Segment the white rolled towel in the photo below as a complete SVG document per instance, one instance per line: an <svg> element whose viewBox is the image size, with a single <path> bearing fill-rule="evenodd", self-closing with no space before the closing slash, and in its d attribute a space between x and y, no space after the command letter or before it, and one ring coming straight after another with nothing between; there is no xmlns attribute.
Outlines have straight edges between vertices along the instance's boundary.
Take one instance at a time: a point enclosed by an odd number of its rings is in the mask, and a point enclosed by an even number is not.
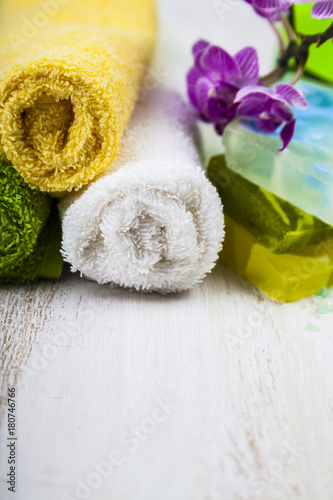
<svg viewBox="0 0 333 500"><path fill-rule="evenodd" d="M189 289L202 280L212 269L220 251L224 233L224 223L220 199L215 189L206 178L195 145L195 120L192 113L179 96L172 92L159 90L150 93L136 108L123 139L120 151L112 172L107 170L87 187L77 193L70 194L60 202L63 232L62 251L64 259L70 263L72 269L99 283L110 283L143 291L175 292Z"/></svg>

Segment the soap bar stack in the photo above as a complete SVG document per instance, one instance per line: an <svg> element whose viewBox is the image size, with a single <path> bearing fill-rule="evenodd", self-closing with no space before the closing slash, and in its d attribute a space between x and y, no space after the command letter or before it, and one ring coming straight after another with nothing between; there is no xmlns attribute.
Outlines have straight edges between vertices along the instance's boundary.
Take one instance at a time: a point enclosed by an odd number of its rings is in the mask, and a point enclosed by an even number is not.
<svg viewBox="0 0 333 500"><path fill-rule="evenodd" d="M317 292L324 286L333 286L333 186L333 153L331 149L331 142L333 135L333 91L331 87L305 81L300 86L305 91L309 104L308 110L295 112L297 123L293 140L286 150L279 152L280 142L278 134L267 135L259 132L253 123L235 122L227 128L224 136L225 156L212 157L207 172L222 196L226 217L226 238L221 258L227 265L271 296L283 301L294 301Z"/></svg>

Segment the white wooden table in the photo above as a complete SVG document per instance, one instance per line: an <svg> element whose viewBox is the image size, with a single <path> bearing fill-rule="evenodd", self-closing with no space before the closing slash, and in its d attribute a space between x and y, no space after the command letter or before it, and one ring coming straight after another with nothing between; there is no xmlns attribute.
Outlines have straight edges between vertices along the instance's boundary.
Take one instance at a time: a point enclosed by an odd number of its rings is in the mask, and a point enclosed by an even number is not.
<svg viewBox="0 0 333 500"><path fill-rule="evenodd" d="M25 287L4 286L0 288L1 369L1 387L0 500L257 500L333 500L333 340L332 335L333 297L321 300L313 297L293 304L276 303L220 264L212 274L191 292L171 296L143 295L85 281L67 270L59 282L43 282ZM260 39L258 27L265 25L249 14L248 9L235 0L223 3L231 8L220 20L212 1L166 0L160 3L162 24L157 63L163 83L182 89L184 74L191 59L187 52L195 39L205 36L233 51L247 44L256 45ZM16 388L17 438L16 493L8 492L5 477L8 471L7 387ZM260 52L266 68L274 48L274 41L269 37ZM241 21L238 32L232 27L235 19Z"/></svg>

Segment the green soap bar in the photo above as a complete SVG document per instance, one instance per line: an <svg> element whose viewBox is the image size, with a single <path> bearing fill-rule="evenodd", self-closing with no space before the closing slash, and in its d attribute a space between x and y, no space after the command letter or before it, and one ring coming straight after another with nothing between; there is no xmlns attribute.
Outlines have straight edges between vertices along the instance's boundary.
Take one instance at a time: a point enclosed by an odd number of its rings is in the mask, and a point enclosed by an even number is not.
<svg viewBox="0 0 333 500"><path fill-rule="evenodd" d="M48 196L36 190L30 188L13 166L0 163L0 283L26 284L34 282L39 278L59 278L62 271L62 258L60 253L61 241L61 230L55 202Z"/></svg>
<svg viewBox="0 0 333 500"><path fill-rule="evenodd" d="M333 82L332 62L333 60L333 47L331 41L328 41L319 48L317 48L314 43L310 48L310 53L306 68L306 73L329 82ZM314 3L303 5L294 5L292 8L292 23L296 32L306 35L312 35L323 32L332 24L332 19L322 20L311 18L311 10Z"/></svg>
<svg viewBox="0 0 333 500"><path fill-rule="evenodd" d="M255 237L257 241L272 252L280 254L292 252L327 239L333 237L333 227L310 215L286 201L259 186L254 184L227 168L224 155L211 157L207 172L210 179L216 187L223 202L225 213Z"/></svg>

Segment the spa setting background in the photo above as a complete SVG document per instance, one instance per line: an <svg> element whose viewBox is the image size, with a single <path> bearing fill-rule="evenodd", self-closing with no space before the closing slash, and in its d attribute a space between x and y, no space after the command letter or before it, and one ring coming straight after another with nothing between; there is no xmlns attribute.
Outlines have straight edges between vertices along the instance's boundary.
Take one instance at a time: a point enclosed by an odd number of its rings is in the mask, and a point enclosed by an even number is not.
<svg viewBox="0 0 333 500"><path fill-rule="evenodd" d="M15 387L17 424L17 488L15 493L8 491L5 475L1 475L0 500L157 500L331 500L333 496L333 348L332 332L333 298L313 296L287 305L273 300L219 262L205 280L187 292L167 295L143 294L88 281L66 268L58 281L42 281L26 286L7 285L0 288L1 373L0 442L0 471L8 471L6 389ZM161 86L180 92L187 101L185 75L192 63L191 47L199 37L218 44L233 54L248 44L258 49L262 74L271 69L277 50L277 41L267 22L257 16L242 0L158 0L159 28L158 43L153 63L144 83L143 91L148 94ZM209 126L200 124L204 158L223 152L222 141Z"/></svg>

